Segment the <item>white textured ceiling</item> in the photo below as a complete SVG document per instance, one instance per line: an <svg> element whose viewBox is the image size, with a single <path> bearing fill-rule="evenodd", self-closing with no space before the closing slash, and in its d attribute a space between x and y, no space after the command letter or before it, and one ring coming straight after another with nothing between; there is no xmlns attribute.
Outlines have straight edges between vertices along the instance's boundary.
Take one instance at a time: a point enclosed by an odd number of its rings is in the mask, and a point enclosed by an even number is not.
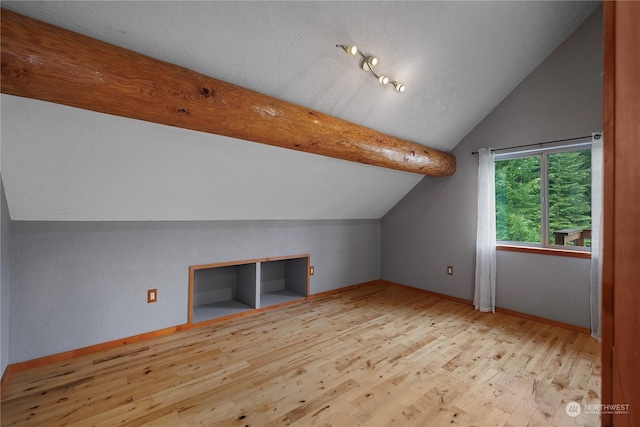
<svg viewBox="0 0 640 427"><path fill-rule="evenodd" d="M444 151L450 150L597 7L600 2L200 2L2 2L2 7L285 100ZM355 164L308 154L3 95L2 102L2 175L13 220L176 220L380 218L422 178L418 175ZM357 68L358 61L334 46L338 43L356 43L363 50L381 58L377 70L405 83L408 91L400 95Z"/></svg>

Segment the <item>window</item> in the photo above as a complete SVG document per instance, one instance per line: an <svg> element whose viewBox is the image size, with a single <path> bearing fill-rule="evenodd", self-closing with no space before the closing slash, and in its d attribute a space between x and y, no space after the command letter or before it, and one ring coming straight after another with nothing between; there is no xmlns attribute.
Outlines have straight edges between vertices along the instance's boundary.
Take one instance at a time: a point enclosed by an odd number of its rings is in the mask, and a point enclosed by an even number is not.
<svg viewBox="0 0 640 427"><path fill-rule="evenodd" d="M533 153L516 153L496 155L495 172L496 202L496 240L504 243L544 247L553 246L571 246L575 249L588 250L591 244L591 149L556 148L548 151Z"/></svg>

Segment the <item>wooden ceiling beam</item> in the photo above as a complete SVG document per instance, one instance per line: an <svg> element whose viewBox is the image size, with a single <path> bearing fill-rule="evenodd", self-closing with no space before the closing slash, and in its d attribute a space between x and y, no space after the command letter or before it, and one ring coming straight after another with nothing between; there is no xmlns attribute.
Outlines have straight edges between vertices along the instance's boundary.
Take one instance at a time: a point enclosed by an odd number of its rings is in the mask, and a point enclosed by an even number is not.
<svg viewBox="0 0 640 427"><path fill-rule="evenodd" d="M455 156L389 135L207 76L179 66L165 62L2 9L1 22L1 93L52 102L114 115L215 134L367 164L432 176L446 176L455 173Z"/></svg>

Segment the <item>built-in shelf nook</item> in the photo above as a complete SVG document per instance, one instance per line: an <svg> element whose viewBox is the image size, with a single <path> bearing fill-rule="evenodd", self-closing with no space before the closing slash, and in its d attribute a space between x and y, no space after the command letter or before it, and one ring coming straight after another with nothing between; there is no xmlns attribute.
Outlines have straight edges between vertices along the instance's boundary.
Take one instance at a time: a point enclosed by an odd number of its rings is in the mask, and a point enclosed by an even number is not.
<svg viewBox="0 0 640 427"><path fill-rule="evenodd" d="M305 298L309 295L309 254L299 255L189 266L189 323L199 323L260 308L272 306Z"/></svg>

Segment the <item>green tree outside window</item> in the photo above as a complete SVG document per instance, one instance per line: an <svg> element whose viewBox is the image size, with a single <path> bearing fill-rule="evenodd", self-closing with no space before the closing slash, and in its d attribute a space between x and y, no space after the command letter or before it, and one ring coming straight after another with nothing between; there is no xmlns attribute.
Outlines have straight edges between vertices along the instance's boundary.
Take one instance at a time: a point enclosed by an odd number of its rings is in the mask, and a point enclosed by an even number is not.
<svg viewBox="0 0 640 427"><path fill-rule="evenodd" d="M495 168L496 208L496 237L497 241L520 242L546 245L554 243L554 232L576 229L581 230L591 230L591 151L587 149L578 151L559 152L548 154L544 153L530 156L496 161ZM549 235L544 240L542 234L544 220L548 225ZM548 200L548 215L543 216L545 212L544 201ZM590 246L590 238L584 240L585 246ZM542 176L545 169L548 174Z"/></svg>

